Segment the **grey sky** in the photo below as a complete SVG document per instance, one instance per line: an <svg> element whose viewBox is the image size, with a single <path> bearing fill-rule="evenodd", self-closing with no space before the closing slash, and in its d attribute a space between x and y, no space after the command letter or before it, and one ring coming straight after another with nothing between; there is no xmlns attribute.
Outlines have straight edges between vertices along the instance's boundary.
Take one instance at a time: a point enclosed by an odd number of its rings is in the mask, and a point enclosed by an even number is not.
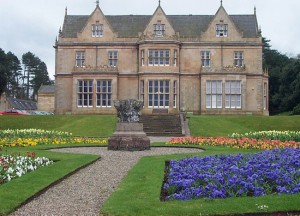
<svg viewBox="0 0 300 216"><path fill-rule="evenodd" d="M46 63L51 77L53 80L55 62L53 46L60 27L62 26L66 6L68 9L68 14L73 15L90 15L96 7L95 0L0 0L0 47L6 52L10 51L16 55L21 60L22 54L29 51L33 53ZM271 40L272 48L277 50L282 53L290 55L295 55L300 54L300 44L299 40L300 30L299 25L300 15L300 0L294 0L223 0L223 5L228 14L253 14L256 5L258 22L261 27L263 36ZM167 15L185 14L206 15L214 15L217 11L220 5L220 0L161 0L162 7ZM145 1L137 0L100 0L100 7L105 15L124 15L135 14L152 15L158 5L158 0L149 0Z"/></svg>

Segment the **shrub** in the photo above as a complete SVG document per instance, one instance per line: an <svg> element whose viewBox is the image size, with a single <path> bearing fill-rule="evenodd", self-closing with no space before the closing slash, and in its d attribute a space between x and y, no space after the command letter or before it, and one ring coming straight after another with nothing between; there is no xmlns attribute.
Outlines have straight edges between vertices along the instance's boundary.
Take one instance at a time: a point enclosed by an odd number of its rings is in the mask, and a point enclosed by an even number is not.
<svg viewBox="0 0 300 216"><path fill-rule="evenodd" d="M293 115L300 115L300 102L298 105L293 108L292 116Z"/></svg>

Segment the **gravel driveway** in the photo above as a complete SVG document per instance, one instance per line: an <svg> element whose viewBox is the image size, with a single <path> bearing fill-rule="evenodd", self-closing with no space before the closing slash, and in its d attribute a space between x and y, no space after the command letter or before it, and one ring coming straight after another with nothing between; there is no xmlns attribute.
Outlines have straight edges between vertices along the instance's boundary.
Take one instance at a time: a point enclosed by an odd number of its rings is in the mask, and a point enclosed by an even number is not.
<svg viewBox="0 0 300 216"><path fill-rule="evenodd" d="M151 150L145 151L125 152L127 151L109 151L104 147L90 147L86 148L73 148L57 149L54 151L62 152L66 152L101 155L101 159L65 179L58 184L50 188L44 193L39 196L10 215L82 215L99 215L99 212L104 202L113 192L118 186L127 173L137 162L143 156L183 153L193 153L201 151L200 149L176 148L156 148L152 147Z"/></svg>

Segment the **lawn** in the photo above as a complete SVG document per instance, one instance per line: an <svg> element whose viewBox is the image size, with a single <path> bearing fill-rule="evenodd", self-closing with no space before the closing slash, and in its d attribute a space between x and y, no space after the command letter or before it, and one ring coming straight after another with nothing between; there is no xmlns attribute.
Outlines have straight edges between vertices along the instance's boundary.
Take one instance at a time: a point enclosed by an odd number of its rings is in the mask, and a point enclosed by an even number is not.
<svg viewBox="0 0 300 216"><path fill-rule="evenodd" d="M170 201L164 202L160 201L160 193L164 176L165 160L178 159L194 156L192 155L181 154L181 155L146 157L141 159L137 165L132 169L116 191L110 197L105 203L101 211L101 215L177 215L218 215L265 212L283 212L300 210L299 199L300 201L300 194L294 195L281 195L277 196L273 195L260 197L248 197L221 199L204 199L184 201ZM245 153L252 153L256 151L252 150L242 150L223 147L206 147L204 153L194 154L198 156L221 154L236 154L240 152Z"/></svg>
<svg viewBox="0 0 300 216"><path fill-rule="evenodd" d="M57 115L45 116L33 115L31 116L0 116L0 130L11 129L26 129L33 128L38 129L53 130L67 132L71 133L75 136L103 137L110 137L115 130L116 121L117 117L110 115Z"/></svg>
<svg viewBox="0 0 300 216"><path fill-rule="evenodd" d="M49 145L45 146L25 147L20 147L8 148L7 151L3 149L0 153L7 154L19 153L25 156L27 151L31 152L35 152L37 157L46 157L56 162L55 163L46 167L42 167L19 178L15 179L0 186L0 215L5 215L11 212L16 208L33 196L39 193L55 183L79 169L99 159L99 156L95 155L66 154L47 151L44 150L51 148L57 148L57 145Z"/></svg>
<svg viewBox="0 0 300 216"><path fill-rule="evenodd" d="M197 116L195 115L190 117L189 124L192 136L211 137L223 136L227 137L233 133L245 133L253 131L273 130L286 131L284 130L299 131L300 129L300 116L269 116L271 117L263 116Z"/></svg>

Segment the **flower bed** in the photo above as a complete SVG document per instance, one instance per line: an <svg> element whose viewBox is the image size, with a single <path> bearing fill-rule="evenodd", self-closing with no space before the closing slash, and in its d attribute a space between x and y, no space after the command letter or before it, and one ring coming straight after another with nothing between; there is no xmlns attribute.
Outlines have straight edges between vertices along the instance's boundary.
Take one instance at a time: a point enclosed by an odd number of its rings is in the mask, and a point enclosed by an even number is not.
<svg viewBox="0 0 300 216"><path fill-rule="evenodd" d="M15 178L20 177L25 174L31 171L33 171L41 167L46 166L47 166L53 163L54 162L48 159L49 158L41 157L35 157L35 153L33 153L27 152L27 156L15 155L0 155L0 185L6 182L10 181Z"/></svg>
<svg viewBox="0 0 300 216"><path fill-rule="evenodd" d="M289 147L294 148L299 148L300 146L300 142L292 141L284 141L267 139L241 138L233 138L219 137L215 138L211 137L207 138L201 137L182 137L184 138L178 137L180 138L173 138L168 142L166 142L166 144L171 145L189 145L212 146L223 146L235 148L250 149L259 149L263 150L279 148L285 148Z"/></svg>
<svg viewBox="0 0 300 216"><path fill-rule="evenodd" d="M233 138L245 138L264 139L279 140L284 142L285 141L293 141L300 142L300 131L278 131L272 130L274 131L267 131L251 132L243 134L234 133L228 137Z"/></svg>
<svg viewBox="0 0 300 216"><path fill-rule="evenodd" d="M177 161L170 161L169 172L166 177L166 181L163 188L168 193L166 200L187 200L203 198L213 199L218 198L256 196L262 196L272 194L294 194L300 192L300 149L287 148L283 149L267 150L259 153L243 155L239 154L235 156L229 155L218 155L199 158L197 157L184 159Z"/></svg>
<svg viewBox="0 0 300 216"><path fill-rule="evenodd" d="M25 129L21 130L4 130L0 131L0 147L10 147L19 146L23 147L28 146L44 145L49 144L57 144L57 145L70 143L75 144L107 144L107 139L101 138L74 137L71 133L56 131L48 131L37 129Z"/></svg>

